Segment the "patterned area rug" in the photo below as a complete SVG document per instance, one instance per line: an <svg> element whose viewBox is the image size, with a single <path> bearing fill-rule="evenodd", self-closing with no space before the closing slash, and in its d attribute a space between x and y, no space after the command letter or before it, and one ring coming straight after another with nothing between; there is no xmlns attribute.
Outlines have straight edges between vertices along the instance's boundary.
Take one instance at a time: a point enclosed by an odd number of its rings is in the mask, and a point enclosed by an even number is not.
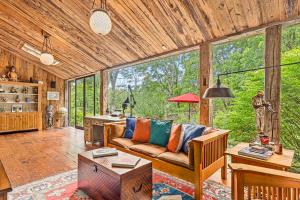
<svg viewBox="0 0 300 200"><path fill-rule="evenodd" d="M82 191L77 189L77 170L74 170L46 178L42 180L30 183L13 189L13 191L9 193L8 198L10 200L92 200ZM193 200L193 195L194 189L193 185L185 181L181 180L159 171L154 170L153 175L153 200ZM230 188L225 187L215 182L207 180L204 184L204 200L230 200Z"/></svg>

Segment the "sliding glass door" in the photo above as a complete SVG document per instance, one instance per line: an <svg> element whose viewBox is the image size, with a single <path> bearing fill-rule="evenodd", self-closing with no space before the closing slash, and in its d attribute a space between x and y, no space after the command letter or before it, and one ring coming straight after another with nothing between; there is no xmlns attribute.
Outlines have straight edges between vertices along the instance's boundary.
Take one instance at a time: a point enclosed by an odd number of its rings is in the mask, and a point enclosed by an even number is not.
<svg viewBox="0 0 300 200"><path fill-rule="evenodd" d="M69 125L78 128L83 129L83 121L85 116L92 116L99 115L100 111L100 98L99 100L100 92L100 84L99 75L97 74L69 81L69 87L68 85L69 91Z"/></svg>

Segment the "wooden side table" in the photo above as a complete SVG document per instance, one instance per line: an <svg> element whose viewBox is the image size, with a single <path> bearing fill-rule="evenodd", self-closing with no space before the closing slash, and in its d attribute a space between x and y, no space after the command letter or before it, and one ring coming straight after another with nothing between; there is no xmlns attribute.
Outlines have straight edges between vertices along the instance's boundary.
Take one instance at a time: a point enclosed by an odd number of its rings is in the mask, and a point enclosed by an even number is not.
<svg viewBox="0 0 300 200"><path fill-rule="evenodd" d="M239 144L235 146L232 148L230 148L225 151L225 155L227 155L231 156L232 162L233 163L241 163L245 164L252 165L269 168L273 169L282 170L286 171L291 167L294 155L294 151L292 150L283 149L283 153L282 155L274 154L267 160L263 160L250 157L241 155L238 154L239 151L244 148L249 146L249 143L239 143Z"/></svg>
<svg viewBox="0 0 300 200"><path fill-rule="evenodd" d="M100 143L100 147L102 147L105 145L104 144L103 123L118 122L125 122L126 118L112 117L108 115L102 115L100 116L94 116L88 117L87 115L84 119L84 139L85 143L87 142L91 142L93 146L94 143L98 142Z"/></svg>

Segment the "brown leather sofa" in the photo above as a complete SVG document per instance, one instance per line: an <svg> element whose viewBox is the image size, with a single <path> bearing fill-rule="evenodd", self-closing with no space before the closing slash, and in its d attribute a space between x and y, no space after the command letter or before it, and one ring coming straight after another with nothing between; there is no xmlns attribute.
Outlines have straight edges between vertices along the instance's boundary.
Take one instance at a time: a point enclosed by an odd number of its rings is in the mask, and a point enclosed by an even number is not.
<svg viewBox="0 0 300 200"><path fill-rule="evenodd" d="M227 165L224 153L227 147L228 130L221 130L215 129L210 131L207 129L203 135L189 142L189 151L187 156L184 152L175 153L167 151L167 148L147 143L139 143L122 137L125 129L125 122L119 122L117 123L109 123L104 125L104 146L113 147L125 152L145 158L152 161L154 168L165 172L176 177L183 179L192 183L195 185L195 199L202 199L202 193L203 181L213 174L219 169L222 168L222 178L226 180L226 169Z"/></svg>

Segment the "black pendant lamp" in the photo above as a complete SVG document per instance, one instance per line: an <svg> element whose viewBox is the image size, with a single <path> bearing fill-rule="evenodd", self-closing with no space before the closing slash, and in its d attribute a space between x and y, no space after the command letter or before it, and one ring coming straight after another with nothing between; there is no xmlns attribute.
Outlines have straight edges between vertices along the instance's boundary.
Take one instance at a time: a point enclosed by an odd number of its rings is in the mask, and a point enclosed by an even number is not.
<svg viewBox="0 0 300 200"><path fill-rule="evenodd" d="M203 96L204 99L217 98L234 98L234 96L230 88L225 87L221 86L221 82L219 77L218 75L217 84L215 86L207 89L206 90Z"/></svg>

